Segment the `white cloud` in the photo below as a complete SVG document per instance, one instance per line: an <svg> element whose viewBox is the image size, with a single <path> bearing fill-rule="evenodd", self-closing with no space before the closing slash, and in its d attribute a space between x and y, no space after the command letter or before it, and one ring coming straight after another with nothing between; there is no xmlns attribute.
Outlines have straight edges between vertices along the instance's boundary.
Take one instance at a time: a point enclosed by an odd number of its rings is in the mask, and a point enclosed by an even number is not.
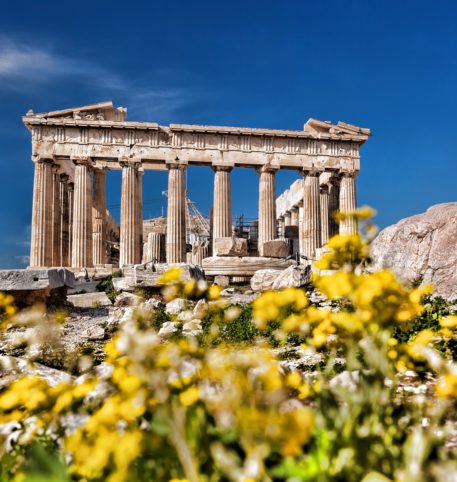
<svg viewBox="0 0 457 482"><path fill-rule="evenodd" d="M138 78L133 80L127 76L106 68L102 65L82 58L64 56L46 47L37 47L0 35L0 90L30 91L34 85L69 81L80 84L100 95L100 101L114 96L122 101L129 109L129 116L152 118L169 116L187 104L195 101L200 96L189 89L170 87L166 86L167 77L171 80L182 77L175 72L169 70L168 75L161 75L161 85L157 85L157 81Z"/></svg>

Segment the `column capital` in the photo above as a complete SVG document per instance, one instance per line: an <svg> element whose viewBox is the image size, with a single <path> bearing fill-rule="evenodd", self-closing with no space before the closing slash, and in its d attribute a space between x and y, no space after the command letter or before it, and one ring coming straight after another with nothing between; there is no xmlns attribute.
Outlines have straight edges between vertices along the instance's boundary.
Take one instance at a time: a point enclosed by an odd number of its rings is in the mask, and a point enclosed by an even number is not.
<svg viewBox="0 0 457 482"><path fill-rule="evenodd" d="M38 155L35 155L31 156L31 158L34 163L43 163L54 164L54 160L50 157L46 157Z"/></svg>
<svg viewBox="0 0 457 482"><path fill-rule="evenodd" d="M90 157L77 156L73 156L69 159L76 165L86 165L89 167L93 166L92 165L92 158Z"/></svg>
<svg viewBox="0 0 457 482"><path fill-rule="evenodd" d="M72 181L68 183L68 190L73 191L74 189L74 181L73 183Z"/></svg>
<svg viewBox="0 0 457 482"><path fill-rule="evenodd" d="M257 167L256 170L259 174L266 172L267 172L275 174L279 169L279 167L277 166L273 166L270 164L264 164L264 165Z"/></svg>
<svg viewBox="0 0 457 482"><path fill-rule="evenodd" d="M187 164L185 164L177 162L168 162L166 163L166 167L168 170L175 169L184 170L187 168Z"/></svg>
<svg viewBox="0 0 457 482"><path fill-rule="evenodd" d="M358 171L351 169L341 169L338 173L340 178L343 177L355 177L358 175Z"/></svg>
<svg viewBox="0 0 457 482"><path fill-rule="evenodd" d="M233 168L233 166L223 165L214 165L214 163L211 167L214 172L220 171L225 172L231 172Z"/></svg>
<svg viewBox="0 0 457 482"><path fill-rule="evenodd" d="M304 176L314 177L318 177L323 173L323 169L315 168L317 167L314 167L310 168L303 168L302 171Z"/></svg>
<svg viewBox="0 0 457 482"><path fill-rule="evenodd" d="M321 184L319 187L321 195L322 194L328 194L329 192L329 188L328 184Z"/></svg>

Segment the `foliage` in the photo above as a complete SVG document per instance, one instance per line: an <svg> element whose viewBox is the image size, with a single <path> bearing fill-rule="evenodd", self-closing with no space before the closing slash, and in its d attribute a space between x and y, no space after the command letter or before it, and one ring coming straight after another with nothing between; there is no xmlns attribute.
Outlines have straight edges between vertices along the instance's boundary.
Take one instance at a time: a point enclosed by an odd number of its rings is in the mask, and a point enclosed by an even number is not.
<svg viewBox="0 0 457 482"><path fill-rule="evenodd" d="M455 455L443 442L447 434L446 416L454 410L457 393L457 367L435 343L436 337L451 344L457 328L457 317L445 305L426 297L431 289L425 287L406 288L390 272L366 272L371 225L367 222L363 235L334 236L328 243L329 250L316 265L313 282L320 292L339 306L338 310L311 305L304 291L292 288L263 294L249 307L230 306L219 297L220 288L200 282L180 280L180 270L175 267L162 276L164 298L169 300L179 296L201 301L203 334L163 341L157 330L172 318L161 309L152 313L139 306L105 347L106 369L98 371L90 366L82 377L53 385L37 376L25 376L6 385L0 393L0 423L18 428L5 437L1 461L3 480L41 480L36 466L46 469L48 480L58 477L76 480L120 482L145 480L172 481L282 481L417 482L449 480L457 474ZM271 345L289 348L292 341L310 354L323 357L322 368L310 374L286 368ZM429 395L402 392L401 381L410 370L426 370L437 380ZM10 303L4 303L4 327L28 318L9 309ZM361 221L371 214L365 209L351 214ZM337 360L344 357L346 370L338 375ZM45 450L35 443L50 440ZM333 270L333 274L320 275L318 270Z"/></svg>

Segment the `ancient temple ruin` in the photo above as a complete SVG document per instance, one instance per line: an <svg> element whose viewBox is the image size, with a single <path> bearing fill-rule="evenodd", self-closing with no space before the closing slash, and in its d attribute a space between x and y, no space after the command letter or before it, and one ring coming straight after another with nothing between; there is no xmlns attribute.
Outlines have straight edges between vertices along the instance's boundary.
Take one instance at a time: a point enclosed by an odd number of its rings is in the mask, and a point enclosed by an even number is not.
<svg viewBox="0 0 457 482"><path fill-rule="evenodd" d="M30 111L22 119L32 135L32 159L35 167L30 262L31 267L65 266L77 269L103 266L115 262L110 255L109 246L119 235L119 266L138 264L145 260L143 249L150 249L146 257L159 257L168 263L186 262L191 251L199 252L193 259L211 271L225 270L223 263L205 266L205 259L218 254L217 243L233 236L231 200L231 170L239 168L255 169L259 174L259 193L257 257L252 260L242 248L237 256L245 256L245 266L258 266L261 257L272 257L273 244L296 238L297 242L291 250L310 260L335 231L351 233L356 230L355 222L348 220L336 226L331 214L338 210L349 211L356 207L356 177L360 169L360 147L370 135L370 130L339 122L335 124L309 119L302 130L283 130L177 124L162 126L153 122L130 122L126 120L126 109L114 107L110 101L81 107L37 114ZM185 171L188 166L211 166L214 171L214 194L208 246L202 250L186 244L186 216ZM143 245L142 177L147 170L168 171L168 199L165 235L148 237L147 243ZM108 169L122 169L122 183L120 229L118 235L106 207L106 173ZM296 170L304 176L276 199L275 176L279 169Z"/></svg>

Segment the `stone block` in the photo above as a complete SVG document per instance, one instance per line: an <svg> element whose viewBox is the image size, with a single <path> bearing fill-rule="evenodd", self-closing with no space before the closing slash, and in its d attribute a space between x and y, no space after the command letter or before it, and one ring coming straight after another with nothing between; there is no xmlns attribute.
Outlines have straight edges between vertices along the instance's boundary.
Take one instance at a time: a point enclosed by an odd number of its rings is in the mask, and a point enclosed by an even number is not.
<svg viewBox="0 0 457 482"><path fill-rule="evenodd" d="M202 265L206 275L209 276L223 275L230 276L240 276L251 277L258 269L267 269L269 268L282 270L295 263L293 260L289 260L278 258L256 257L245 257L241 258L237 257L230 257L226 256L222 257L218 256L214 256L203 259Z"/></svg>
<svg viewBox="0 0 457 482"><path fill-rule="evenodd" d="M301 287L305 285L310 281L311 269L309 265L292 265L285 270L280 273L273 283L272 289L277 290L289 287Z"/></svg>
<svg viewBox="0 0 457 482"><path fill-rule="evenodd" d="M84 308L91 308L99 306L113 306L110 300L107 296L105 292L96 292L94 293L88 293L71 295L67 296L67 300L75 307Z"/></svg>
<svg viewBox="0 0 457 482"><path fill-rule="evenodd" d="M264 291L272 289L273 284L281 272L280 270L274 269L262 269L255 272L251 280L250 284L253 291Z"/></svg>
<svg viewBox="0 0 457 482"><path fill-rule="evenodd" d="M11 291L49 290L64 287L73 288L75 285L75 277L72 272L64 268L52 268L48 269L44 268L42 269L22 269L0 270L0 291L6 292Z"/></svg>
<svg viewBox="0 0 457 482"><path fill-rule="evenodd" d="M216 238L214 242L214 251L213 255L218 256L229 256L238 257L247 256L248 252L247 240L243 238L225 237L221 238Z"/></svg>
<svg viewBox="0 0 457 482"><path fill-rule="evenodd" d="M263 243L263 254L265 257L280 258L286 258L290 253L290 248L289 243L283 240L277 239L278 240L273 240Z"/></svg>
<svg viewBox="0 0 457 482"><path fill-rule="evenodd" d="M217 275L214 279L214 284L215 284L221 287L225 287L229 286L230 282L230 278L229 276L221 275Z"/></svg>
<svg viewBox="0 0 457 482"><path fill-rule="evenodd" d="M298 239L299 237L299 230L298 226L288 225L290 226L285 226L284 231L284 237L287 239Z"/></svg>

